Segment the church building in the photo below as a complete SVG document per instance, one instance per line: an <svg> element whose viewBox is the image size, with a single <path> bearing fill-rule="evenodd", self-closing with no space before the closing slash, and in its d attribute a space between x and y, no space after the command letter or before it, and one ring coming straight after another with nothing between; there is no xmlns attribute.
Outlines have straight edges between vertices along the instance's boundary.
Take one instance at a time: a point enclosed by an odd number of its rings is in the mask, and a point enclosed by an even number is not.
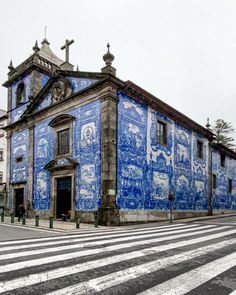
<svg viewBox="0 0 236 295"><path fill-rule="evenodd" d="M40 49L36 41L32 55L15 68L11 62L9 66L8 80L2 85L8 88L8 124L7 128L8 152L7 194L4 202L6 211L15 213L19 204L25 204L30 216L38 215L43 218L53 217L58 218L70 212L71 221L78 217L84 222L92 222L97 214L100 224L118 224L137 221L151 221L169 218L170 202L173 202L174 218L211 214L213 212L230 212L236 210L236 153L220 144L213 144L214 134L208 129L200 125L129 80L124 82L116 76L116 70L112 65L114 58L108 45L106 54L102 57L106 65L98 72L85 72L75 68L69 61L69 47L74 41L67 40L61 49L65 50L65 62L57 57L50 48L48 40L45 38Z"/></svg>

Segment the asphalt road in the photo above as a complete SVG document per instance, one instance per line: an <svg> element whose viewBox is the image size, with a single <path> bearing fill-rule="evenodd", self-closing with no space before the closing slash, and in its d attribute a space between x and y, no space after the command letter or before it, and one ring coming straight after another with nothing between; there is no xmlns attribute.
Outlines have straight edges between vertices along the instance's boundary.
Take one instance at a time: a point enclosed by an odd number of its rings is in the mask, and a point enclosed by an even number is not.
<svg viewBox="0 0 236 295"><path fill-rule="evenodd" d="M68 235L44 233L25 229L20 230L9 227L0 226L0 234L9 241L0 241L0 293L7 295L21 294L38 295L102 294L106 295L121 294L130 295L134 294L175 295L187 294L192 295L235 295L236 285L236 217L231 217L184 223L153 224L136 227L123 227L119 230L93 231L84 232ZM21 240L17 240L21 235L25 237Z"/></svg>
<svg viewBox="0 0 236 295"><path fill-rule="evenodd" d="M0 241L15 240L19 239L36 238L53 236L57 235L59 235L52 232L36 229L25 228L17 227L12 226L4 225L0 223Z"/></svg>

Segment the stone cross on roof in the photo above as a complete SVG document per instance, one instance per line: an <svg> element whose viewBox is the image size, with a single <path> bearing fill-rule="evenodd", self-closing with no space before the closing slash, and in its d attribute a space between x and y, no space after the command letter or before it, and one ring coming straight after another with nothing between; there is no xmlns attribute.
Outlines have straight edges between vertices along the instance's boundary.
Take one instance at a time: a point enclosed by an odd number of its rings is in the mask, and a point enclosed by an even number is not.
<svg viewBox="0 0 236 295"><path fill-rule="evenodd" d="M62 46L61 49L62 50L66 49L65 50L65 62L69 63L69 46L74 43L74 42L73 38L70 42L67 38L65 41L65 45Z"/></svg>

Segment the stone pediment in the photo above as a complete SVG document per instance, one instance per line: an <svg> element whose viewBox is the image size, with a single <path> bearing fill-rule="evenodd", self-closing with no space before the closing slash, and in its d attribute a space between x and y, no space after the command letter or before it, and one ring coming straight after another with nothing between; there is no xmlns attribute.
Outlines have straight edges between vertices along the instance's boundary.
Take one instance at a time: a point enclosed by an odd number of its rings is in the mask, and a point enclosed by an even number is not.
<svg viewBox="0 0 236 295"><path fill-rule="evenodd" d="M32 100L31 98L31 102L25 111L23 116L28 116L41 110L49 107L53 105L69 98L76 94L82 92L80 91L86 90L105 78L103 74L97 73L89 73L73 72L74 75L72 75L72 72L65 72L68 74L65 76L62 75L65 73L61 73L56 77L50 78L46 84Z"/></svg>
<svg viewBox="0 0 236 295"><path fill-rule="evenodd" d="M59 170L70 169L74 169L78 164L78 162L68 157L60 157L62 158L55 159L47 163L44 168L45 169L51 172Z"/></svg>

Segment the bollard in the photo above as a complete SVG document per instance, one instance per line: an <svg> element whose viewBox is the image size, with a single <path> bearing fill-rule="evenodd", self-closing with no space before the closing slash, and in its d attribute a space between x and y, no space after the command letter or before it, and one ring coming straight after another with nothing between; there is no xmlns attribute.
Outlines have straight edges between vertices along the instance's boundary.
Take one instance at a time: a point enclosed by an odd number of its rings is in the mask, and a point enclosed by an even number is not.
<svg viewBox="0 0 236 295"><path fill-rule="evenodd" d="M49 222L49 228L53 228L53 217L50 217Z"/></svg>
<svg viewBox="0 0 236 295"><path fill-rule="evenodd" d="M26 216L25 212L22 216L22 225L25 225L26 223Z"/></svg>
<svg viewBox="0 0 236 295"><path fill-rule="evenodd" d="M1 222L4 222L4 212L1 212Z"/></svg>
<svg viewBox="0 0 236 295"><path fill-rule="evenodd" d="M80 220L79 216L76 220L76 227L77 229L80 228Z"/></svg>
<svg viewBox="0 0 236 295"><path fill-rule="evenodd" d="M98 227L98 214L96 214L95 217L95 227Z"/></svg>
<svg viewBox="0 0 236 295"><path fill-rule="evenodd" d="M36 215L35 218L35 226L39 226L39 215Z"/></svg>
<svg viewBox="0 0 236 295"><path fill-rule="evenodd" d="M14 223L14 213L9 214L11 215L11 223Z"/></svg>

